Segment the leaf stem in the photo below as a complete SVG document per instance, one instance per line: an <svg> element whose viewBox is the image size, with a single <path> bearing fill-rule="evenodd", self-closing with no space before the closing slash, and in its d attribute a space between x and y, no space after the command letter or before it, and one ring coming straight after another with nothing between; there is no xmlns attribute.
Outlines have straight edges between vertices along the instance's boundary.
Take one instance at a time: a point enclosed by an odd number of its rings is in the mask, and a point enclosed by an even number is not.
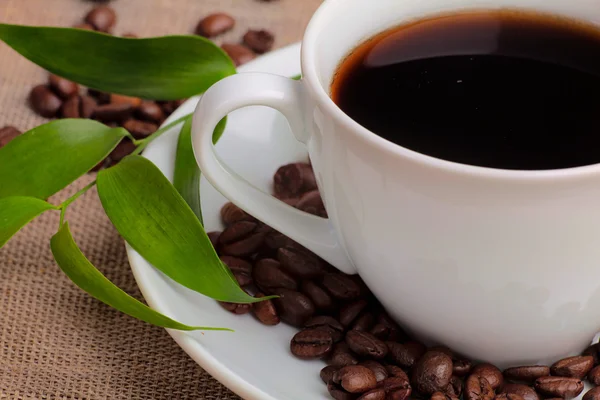
<svg viewBox="0 0 600 400"><path fill-rule="evenodd" d="M78 198L85 193L90 189L96 184L96 179L67 199L56 208L61 211L60 218L59 227L62 227L64 222L65 216L66 211L69 205L75 201Z"/></svg>
<svg viewBox="0 0 600 400"><path fill-rule="evenodd" d="M192 116L192 112L159 129L145 139L138 140L134 140L133 143L138 146L136 150L131 154L137 155L141 153L145 148L148 144L161 135L175 126L186 121L186 120Z"/></svg>

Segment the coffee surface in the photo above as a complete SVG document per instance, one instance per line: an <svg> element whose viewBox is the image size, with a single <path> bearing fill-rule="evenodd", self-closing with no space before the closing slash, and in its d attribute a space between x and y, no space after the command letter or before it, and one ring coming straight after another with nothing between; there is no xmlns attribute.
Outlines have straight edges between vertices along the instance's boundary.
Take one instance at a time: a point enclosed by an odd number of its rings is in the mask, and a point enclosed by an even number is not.
<svg viewBox="0 0 600 400"><path fill-rule="evenodd" d="M538 170L568 168L600 163L600 32L593 27L549 16L517 11L483 11L441 16L419 21L384 32L360 45L340 65L332 83L331 94L334 101L347 115L376 134L396 144L429 156L465 164L504 169Z"/></svg>

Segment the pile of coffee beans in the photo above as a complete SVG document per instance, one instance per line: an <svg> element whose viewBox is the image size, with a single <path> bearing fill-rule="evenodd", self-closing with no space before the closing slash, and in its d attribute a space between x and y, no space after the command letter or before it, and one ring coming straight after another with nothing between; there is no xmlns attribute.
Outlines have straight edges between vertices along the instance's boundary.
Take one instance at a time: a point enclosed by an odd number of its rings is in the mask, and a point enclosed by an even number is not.
<svg viewBox="0 0 600 400"><path fill-rule="evenodd" d="M225 227L224 231L208 233L221 259L231 270L241 287L258 298L268 295L278 295L276 299L251 305L243 304L221 303L226 310L236 314L252 313L264 325L275 325L282 321L299 329L290 342L290 354L304 360L323 359L328 365L321 370L320 376L335 400L403 400L411 398L442 400L516 400L571 399L583 393L585 378L593 385L600 385L600 344L592 345L583 354L558 361L551 366L537 365L513 367L503 371L489 363L476 363L443 346L428 347L411 337L394 322L358 276L343 274L303 246L255 219L233 204L228 202L221 210L221 217ZM299 209L318 216L328 217L318 191L311 165L307 163L292 163L278 168L273 181L274 196ZM600 400L600 386L587 392L583 400Z"/></svg>

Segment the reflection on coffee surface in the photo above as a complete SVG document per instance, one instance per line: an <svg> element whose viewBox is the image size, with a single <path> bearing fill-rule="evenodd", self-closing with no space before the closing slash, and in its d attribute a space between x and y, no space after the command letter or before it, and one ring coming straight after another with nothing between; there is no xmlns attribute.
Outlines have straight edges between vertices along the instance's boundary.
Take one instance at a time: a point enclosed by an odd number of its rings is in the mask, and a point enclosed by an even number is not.
<svg viewBox="0 0 600 400"><path fill-rule="evenodd" d="M600 31L592 27L550 16L518 11L482 11L441 16L412 23L382 33L360 45L341 63L332 83L331 93L334 101L347 115L376 134L396 144L433 157L470 165L507 169L538 170L577 167L600 162Z"/></svg>

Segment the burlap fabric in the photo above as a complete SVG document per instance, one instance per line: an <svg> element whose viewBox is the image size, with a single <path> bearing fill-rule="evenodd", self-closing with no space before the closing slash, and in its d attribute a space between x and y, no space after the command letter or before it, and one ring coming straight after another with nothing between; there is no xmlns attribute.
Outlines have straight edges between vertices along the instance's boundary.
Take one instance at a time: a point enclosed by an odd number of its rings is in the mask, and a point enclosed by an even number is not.
<svg viewBox="0 0 600 400"><path fill-rule="evenodd" d="M28 226L0 251L0 398L17 399L233 399L238 398L207 374L181 350L164 330L135 320L112 309L90 297L74 286L55 265L49 247L49 239L58 227L58 215L47 214ZM276 34L276 48L300 40L307 22L321 0L283 0L268 2L256 0L116 0L111 3L119 14L115 34L131 32L144 36L183 33L191 33L202 16L217 10L228 12L237 18L237 28L222 39L238 42L247 28L267 28ZM95 191L91 191L72 205L68 215L76 240L88 258L116 284L137 298L141 297L129 268L123 243L103 212ZM33 85L45 82L47 74L0 42L0 126L13 125L23 130L27 130L45 121L30 111L26 105L27 94ZM0 0L0 21L36 25L69 26L81 22L83 15L92 7L93 2L81 0ZM93 179L89 175L56 197L57 202Z"/></svg>

